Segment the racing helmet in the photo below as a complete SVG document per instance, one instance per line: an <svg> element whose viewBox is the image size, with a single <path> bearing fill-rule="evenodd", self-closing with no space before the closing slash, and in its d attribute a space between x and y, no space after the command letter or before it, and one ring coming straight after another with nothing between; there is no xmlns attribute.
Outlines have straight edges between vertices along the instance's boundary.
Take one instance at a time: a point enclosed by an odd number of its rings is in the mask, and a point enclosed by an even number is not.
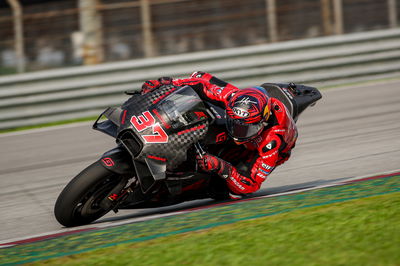
<svg viewBox="0 0 400 266"><path fill-rule="evenodd" d="M230 136L238 143L244 143L259 135L263 129L270 116L271 104L271 100L266 91L261 87L254 87L240 90L237 92L230 98L226 108L227 130Z"/></svg>

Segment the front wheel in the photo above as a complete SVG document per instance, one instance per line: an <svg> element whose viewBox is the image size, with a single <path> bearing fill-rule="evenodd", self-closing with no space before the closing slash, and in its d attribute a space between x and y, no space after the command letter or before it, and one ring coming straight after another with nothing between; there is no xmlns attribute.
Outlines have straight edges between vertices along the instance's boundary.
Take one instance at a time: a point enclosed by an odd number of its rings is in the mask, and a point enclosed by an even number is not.
<svg viewBox="0 0 400 266"><path fill-rule="evenodd" d="M100 203L121 180L122 177L110 172L101 165L100 161L97 161L89 166L76 176L63 190L56 201L54 211L57 221L64 226L69 227L87 224L101 217L111 210L111 208L106 210L100 207Z"/></svg>

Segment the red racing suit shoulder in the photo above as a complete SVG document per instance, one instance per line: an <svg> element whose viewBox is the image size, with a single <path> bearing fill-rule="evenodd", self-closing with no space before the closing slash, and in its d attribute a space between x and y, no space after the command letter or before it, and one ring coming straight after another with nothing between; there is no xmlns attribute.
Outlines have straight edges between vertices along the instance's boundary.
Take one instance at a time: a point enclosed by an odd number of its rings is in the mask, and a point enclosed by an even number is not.
<svg viewBox="0 0 400 266"><path fill-rule="evenodd" d="M274 124L263 131L260 136L245 144L246 148L256 152L256 158L245 173L241 173L233 166L228 163L225 163L223 171L223 177L227 179L228 188L235 194L242 194L251 193L257 191L268 176L276 167L286 161L290 156L290 150L294 147L297 137L297 129L295 123L283 103L272 97L272 112L275 119Z"/></svg>

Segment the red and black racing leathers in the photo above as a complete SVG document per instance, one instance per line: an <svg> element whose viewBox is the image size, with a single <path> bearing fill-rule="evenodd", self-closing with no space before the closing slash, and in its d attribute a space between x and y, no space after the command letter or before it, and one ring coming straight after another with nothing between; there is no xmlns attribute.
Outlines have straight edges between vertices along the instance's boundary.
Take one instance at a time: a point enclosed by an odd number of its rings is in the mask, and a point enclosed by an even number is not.
<svg viewBox="0 0 400 266"><path fill-rule="evenodd" d="M200 166L204 170L209 170L215 172L222 177L226 179L228 187L233 194L245 194L254 192L258 190L262 183L273 170L277 166L286 161L290 156L291 150L295 145L297 137L297 129L295 123L284 104L275 98L271 98L272 106L271 110L272 114L269 120L269 125L262 131L260 135L243 144L246 149L245 153L240 153L242 157L241 165L246 164L245 171L242 167L238 168L230 162L209 154ZM162 78L158 80L147 81L144 85L143 90L145 92L157 87L162 84L172 84L176 86L188 85L194 88L202 97L217 103L222 107L226 106L232 94L240 89L215 77L208 73L200 72L196 72L186 79L178 79Z"/></svg>

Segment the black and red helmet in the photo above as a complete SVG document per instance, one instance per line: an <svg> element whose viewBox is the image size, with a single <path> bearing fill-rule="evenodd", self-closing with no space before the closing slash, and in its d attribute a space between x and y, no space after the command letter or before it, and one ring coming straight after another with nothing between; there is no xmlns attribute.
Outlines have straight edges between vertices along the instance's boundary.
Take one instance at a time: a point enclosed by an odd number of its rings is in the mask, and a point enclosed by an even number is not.
<svg viewBox="0 0 400 266"><path fill-rule="evenodd" d="M232 98L230 99L226 108L227 120L227 131L236 142L245 142L259 135L263 129L265 122L269 119L270 113L271 101L264 89L260 87L254 87L240 90L234 94Z"/></svg>

